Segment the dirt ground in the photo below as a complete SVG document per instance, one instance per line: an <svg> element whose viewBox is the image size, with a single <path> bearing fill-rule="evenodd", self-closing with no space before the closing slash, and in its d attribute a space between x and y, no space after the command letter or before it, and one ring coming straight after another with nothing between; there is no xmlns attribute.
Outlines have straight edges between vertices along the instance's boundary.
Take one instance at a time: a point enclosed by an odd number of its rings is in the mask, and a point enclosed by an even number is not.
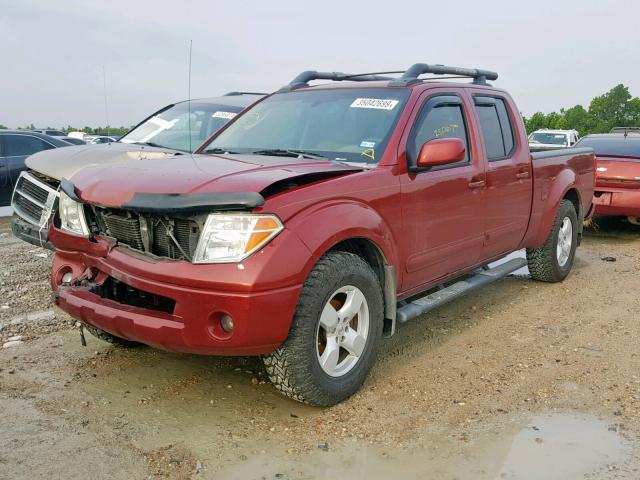
<svg viewBox="0 0 640 480"><path fill-rule="evenodd" d="M401 327L396 336L383 343L378 362L362 391L335 408L317 409L280 397L265 377L260 361L254 358L213 358L173 354L144 347L128 350L113 347L87 334L88 347L81 346L75 322L51 306L48 283L51 254L12 238L6 218L0 222L0 343L11 345L0 349L0 478L227 479L380 479L584 479L640 478L640 229L615 222L604 222L589 231L578 253L574 273L562 284L542 284L514 275Z"/></svg>

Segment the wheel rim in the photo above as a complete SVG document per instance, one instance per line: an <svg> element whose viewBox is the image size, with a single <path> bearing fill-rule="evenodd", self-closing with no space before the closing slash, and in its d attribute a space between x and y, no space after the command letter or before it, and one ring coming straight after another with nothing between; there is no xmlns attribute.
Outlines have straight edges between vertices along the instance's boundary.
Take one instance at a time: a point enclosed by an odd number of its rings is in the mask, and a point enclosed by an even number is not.
<svg viewBox="0 0 640 480"><path fill-rule="evenodd" d="M558 235L557 246L557 259L560 267L564 267L567 263L571 254L572 242L572 234L573 230L572 223L569 217L565 217L562 222Z"/></svg>
<svg viewBox="0 0 640 480"><path fill-rule="evenodd" d="M370 319L368 306L365 296L357 287L348 285L337 290L332 294L321 312L316 335L316 349L318 361L323 371L331 377L341 377L353 369L360 359L364 351L369 331Z"/></svg>

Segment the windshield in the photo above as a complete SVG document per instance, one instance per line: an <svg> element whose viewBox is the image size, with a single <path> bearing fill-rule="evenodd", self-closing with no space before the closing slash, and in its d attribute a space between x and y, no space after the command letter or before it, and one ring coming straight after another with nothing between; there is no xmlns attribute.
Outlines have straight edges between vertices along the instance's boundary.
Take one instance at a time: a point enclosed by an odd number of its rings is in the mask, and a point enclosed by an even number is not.
<svg viewBox="0 0 640 480"><path fill-rule="evenodd" d="M529 137L529 141L533 143L548 144L567 146L567 135L565 134L544 132L533 132Z"/></svg>
<svg viewBox="0 0 640 480"><path fill-rule="evenodd" d="M629 134L625 139L624 135L608 137L586 137L580 140L575 146L578 147L589 147L594 149L596 155L601 156L605 156L609 155L614 156L640 157L640 135L634 134Z"/></svg>
<svg viewBox="0 0 640 480"><path fill-rule="evenodd" d="M143 143L186 152L194 150L238 113L243 108L233 106L202 102L191 102L191 121L189 126L189 106L187 102L181 102L151 117L135 128L121 139L121 143Z"/></svg>
<svg viewBox="0 0 640 480"><path fill-rule="evenodd" d="M394 127L410 92L406 89L378 88L349 89L312 90L275 94L251 108L213 140L205 149L205 153L219 152L269 154L302 154L322 156L335 161L366 163L377 163L384 151Z"/></svg>

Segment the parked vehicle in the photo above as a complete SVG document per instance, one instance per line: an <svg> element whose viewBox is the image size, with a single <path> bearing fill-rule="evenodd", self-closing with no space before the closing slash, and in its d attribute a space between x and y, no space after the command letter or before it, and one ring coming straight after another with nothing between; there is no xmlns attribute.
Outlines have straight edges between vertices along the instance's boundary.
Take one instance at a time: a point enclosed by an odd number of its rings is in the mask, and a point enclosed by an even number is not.
<svg viewBox="0 0 640 480"><path fill-rule="evenodd" d="M56 304L101 339L121 345L141 343L169 350L211 355L262 355L270 378L278 390L297 400L320 406L334 405L359 390L373 364L381 336L394 334L396 323L408 321L476 287L489 283L527 265L534 279L557 283L569 274L582 233L582 219L591 212L595 162L592 149L570 149L530 154L522 118L508 93L485 83L498 77L489 71L417 64L393 80L381 75L305 72L234 119L194 155L179 162L169 160L120 163L118 168L91 165L61 184L60 217L49 231L56 250L51 279ZM419 79L425 73L473 77L472 85ZM494 268L483 268L513 251L527 247L527 259L513 259ZM311 80L336 80L328 85L308 86Z"/></svg>
<svg viewBox="0 0 640 480"><path fill-rule="evenodd" d="M71 145L54 137L35 132L19 130L0 130L0 206L6 206L10 204L13 190L20 174L25 168L25 159L30 155L37 152L69 146Z"/></svg>
<svg viewBox="0 0 640 480"><path fill-rule="evenodd" d="M575 130L561 130L539 129L529 135L529 146L532 151L552 150L553 149L572 147L579 139L579 133Z"/></svg>
<svg viewBox="0 0 640 480"><path fill-rule="evenodd" d="M115 142L118 141L114 138L109 136L103 135L86 135L82 138L86 144L103 144Z"/></svg>
<svg viewBox="0 0 640 480"><path fill-rule="evenodd" d="M50 136L57 137L65 137L68 135L63 131L55 129L35 129L30 131L34 132L39 133Z"/></svg>
<svg viewBox="0 0 640 480"><path fill-rule="evenodd" d="M593 148L596 155L597 167L595 192L593 201L595 205L595 215L602 216L615 216L626 217L630 223L640 225L640 133L629 132L625 133L597 134L589 135L583 138L578 142L577 146Z"/></svg>
<svg viewBox="0 0 640 480"><path fill-rule="evenodd" d="M609 133L621 133L625 134L632 133L640 133L640 127L615 127L611 129Z"/></svg>
<svg viewBox="0 0 640 480"><path fill-rule="evenodd" d="M35 245L53 248L48 241L48 226L52 214L57 208L58 190L61 178L69 178L84 166L98 163L102 165L120 162L130 159L159 159L181 155L190 149L189 126L191 130L191 142L194 149L242 109L262 98L262 94L246 94L234 92L225 96L191 101L192 123L188 125L188 105L186 101L169 105L148 117L122 137L121 141L99 145L94 144L74 147L61 154L54 152L45 152L30 157L27 162L30 171L24 172L17 184L13 199L14 215L12 221L12 230L15 236Z"/></svg>

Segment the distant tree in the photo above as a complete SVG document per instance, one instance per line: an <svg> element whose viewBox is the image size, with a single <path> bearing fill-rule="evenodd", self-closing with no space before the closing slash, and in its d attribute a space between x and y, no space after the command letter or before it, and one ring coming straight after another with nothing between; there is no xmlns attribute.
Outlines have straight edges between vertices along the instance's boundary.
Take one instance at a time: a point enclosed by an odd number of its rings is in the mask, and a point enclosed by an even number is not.
<svg viewBox="0 0 640 480"><path fill-rule="evenodd" d="M8 127L2 124L0 124L0 129L8 129Z"/></svg>
<svg viewBox="0 0 640 480"><path fill-rule="evenodd" d="M537 112L529 118L524 118L526 128L528 133L542 128L559 129L576 129L582 136L592 133L604 133L617 126L640 126L640 98L632 97L627 86L619 84L603 95L595 97L590 103L588 111L580 104L566 110L562 109L558 112L552 112L548 114Z"/></svg>

